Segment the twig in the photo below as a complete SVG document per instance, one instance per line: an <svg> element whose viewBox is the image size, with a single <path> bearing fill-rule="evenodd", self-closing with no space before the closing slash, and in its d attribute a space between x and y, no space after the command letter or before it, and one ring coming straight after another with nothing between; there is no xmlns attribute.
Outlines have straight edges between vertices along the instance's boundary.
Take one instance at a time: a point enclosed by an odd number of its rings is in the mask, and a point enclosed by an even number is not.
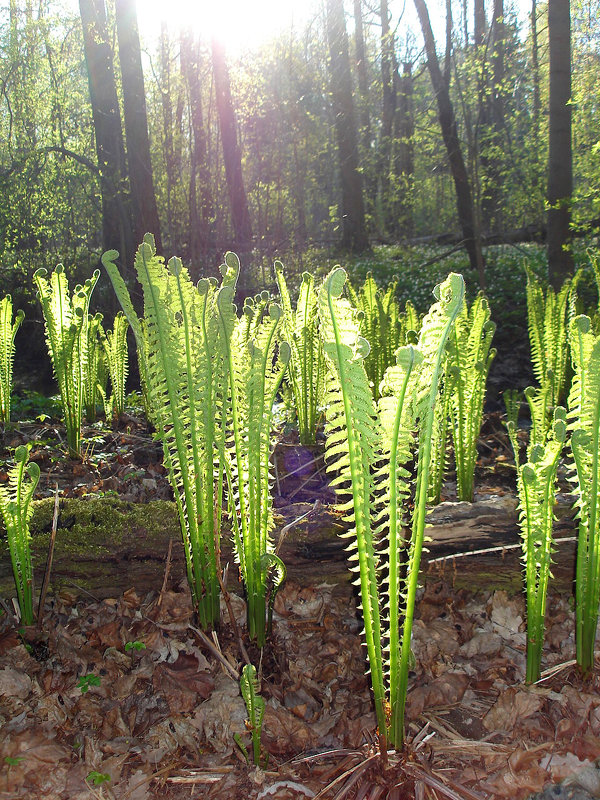
<svg viewBox="0 0 600 800"><path fill-rule="evenodd" d="M55 492L54 507L50 540L48 554L39 602L37 626L38 630L41 630L43 618L43 614L46 596L48 588L52 565L58 523L59 503L59 491L58 482L55 485Z"/></svg>
<svg viewBox="0 0 600 800"><path fill-rule="evenodd" d="M522 548L522 543L515 543L517 544L504 545L481 549L450 554L445 556L438 557L427 561L428 565L462 557L493 553ZM559 544L565 542L572 542L577 541L577 537L561 537L554 539L554 544Z"/></svg>
<svg viewBox="0 0 600 800"><path fill-rule="evenodd" d="M313 505L308 511L296 518L281 529L279 536L277 545L275 549L275 555L278 555L284 540L288 532L298 524L298 523L314 514L320 509L322 504L318 498Z"/></svg>
<svg viewBox="0 0 600 800"><path fill-rule="evenodd" d="M210 651L223 665L229 674L235 681L239 682L240 676L238 672L224 656L220 650L215 645L201 630L191 625L187 627L198 636L202 642Z"/></svg>
<svg viewBox="0 0 600 800"><path fill-rule="evenodd" d="M173 541L172 538L169 538L168 550L163 581L159 596L157 602L157 607L161 607L163 596L166 590L167 585L171 567L171 562Z"/></svg>
<svg viewBox="0 0 600 800"><path fill-rule="evenodd" d="M226 581L223 580L223 572L221 562L221 556L220 541L218 531L215 525L215 532L214 536L215 542L215 552L216 558L217 576L221 591L229 616L232 629L237 641L240 652L246 664L251 664L251 660L245 647L231 603L231 598L226 586Z"/></svg>
<svg viewBox="0 0 600 800"><path fill-rule="evenodd" d="M292 492L289 494L288 499L292 499L297 493L315 477L316 477L326 468L325 464L314 473L312 474L304 481Z"/></svg>
<svg viewBox="0 0 600 800"><path fill-rule="evenodd" d="M159 770L144 778L123 795L122 800L126 800L131 796L133 792L146 783L149 783L156 778L163 774L172 770L178 765L174 761L173 763Z"/></svg>

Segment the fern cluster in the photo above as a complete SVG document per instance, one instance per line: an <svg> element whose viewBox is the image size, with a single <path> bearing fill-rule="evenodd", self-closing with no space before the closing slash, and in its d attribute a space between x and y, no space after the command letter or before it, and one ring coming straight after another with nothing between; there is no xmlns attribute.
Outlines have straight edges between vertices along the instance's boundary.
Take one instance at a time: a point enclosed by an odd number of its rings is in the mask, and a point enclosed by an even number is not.
<svg viewBox="0 0 600 800"><path fill-rule="evenodd" d="M100 274L98 270L82 285L77 285L71 298L69 294L68 282L62 265L58 265L48 280L46 270L42 268L35 272L34 277L44 317L47 343L60 393L63 409L69 453L74 457L80 457L82 419L85 400L85 389L89 364L89 342L88 331L90 323L89 306L92 293Z"/></svg>
<svg viewBox="0 0 600 800"><path fill-rule="evenodd" d="M33 569L30 550L29 522L33 512L32 499L40 477L40 469L38 464L34 462L28 463L29 451L27 447L20 446L15 449L15 465L8 470L8 483L0 486L0 508L5 524L21 618L23 625L31 625L34 621L33 596Z"/></svg>
<svg viewBox="0 0 600 800"><path fill-rule="evenodd" d="M275 261L275 272L280 294L283 317L282 321L284 336L290 345L291 355L288 373L288 380L291 387L298 423L300 444L307 445L315 444L320 411L323 404L325 388L325 362L322 344L318 329L317 300L313 276L307 272L303 273L296 309L292 309L290 297L281 262Z"/></svg>
<svg viewBox="0 0 600 800"><path fill-rule="evenodd" d="M116 420L124 413L125 403L125 391L128 369L127 333L129 328L129 321L122 311L115 315L112 330L105 331L101 327L99 333L103 351L105 368L110 378L111 388L111 394L107 397L106 389L100 385L106 417Z"/></svg>
<svg viewBox="0 0 600 800"><path fill-rule="evenodd" d="M463 278L452 274L436 291L437 302L424 319L419 342L397 349L396 364L385 371L380 386L381 398L375 403L364 364L370 345L362 335L361 318L342 294L347 274L339 267L330 272L319 293L319 316L325 352L331 367L328 373L326 430L328 471L335 473L331 483L339 498L339 507L353 527L347 535L351 561L356 560L366 643L380 736L398 748L404 739L404 714L410 657L410 643L425 522L434 411L437 399L447 337L465 296ZM411 483L409 463L413 455L417 460L415 487ZM414 491L414 511L409 519L407 501Z"/></svg>
<svg viewBox="0 0 600 800"><path fill-rule="evenodd" d="M19 309L13 321L13 309L11 296L7 295L0 302L0 422L10 423L11 396L12 392L12 380L15 346L15 338L24 318L24 312Z"/></svg>
<svg viewBox="0 0 600 800"><path fill-rule="evenodd" d="M575 466L574 479L579 528L576 569L576 650L577 662L584 675L592 670L594 662L594 649L600 600L600 335L593 334L591 319L581 314L573 320L570 327L570 340L574 376L568 402L571 448Z"/></svg>

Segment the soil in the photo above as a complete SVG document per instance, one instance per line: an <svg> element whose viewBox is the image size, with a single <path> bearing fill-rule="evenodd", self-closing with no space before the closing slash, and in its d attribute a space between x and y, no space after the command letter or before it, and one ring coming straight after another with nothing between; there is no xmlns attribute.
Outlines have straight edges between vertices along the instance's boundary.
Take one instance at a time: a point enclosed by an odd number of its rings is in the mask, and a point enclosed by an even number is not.
<svg viewBox="0 0 600 800"><path fill-rule="evenodd" d="M275 453L275 541L286 527L280 550L289 575L275 602L272 633L262 654L245 637L245 605L231 553L224 547L231 611L253 663L260 668L260 691L266 702L259 767L247 763L235 737L253 754L238 678L245 658L225 603L218 632L207 636L198 630L187 586L177 516L161 462L161 450L140 419L131 416L110 432L97 425L86 430L87 454L81 462L62 456L60 426L33 424L3 433L3 451L27 441L42 471L32 529L36 586L42 585L57 493L57 531L50 587L37 628L18 628L13 613L10 563L6 550L0 552L0 698L0 798L144 800L148 798L374 798L524 798L530 795L581 800L600 796L600 700L598 670L585 682L574 667L573 573L575 529L565 482L557 508L557 546L548 607L542 682L525 686L525 618L514 484L508 445L498 415L491 414L482 431L475 503L457 503L453 481L445 484L443 502L431 511L412 645L415 661L409 680L405 750L382 759L378 747L356 595L346 563L342 520L332 509L321 448L300 448L292 434L282 438Z"/></svg>

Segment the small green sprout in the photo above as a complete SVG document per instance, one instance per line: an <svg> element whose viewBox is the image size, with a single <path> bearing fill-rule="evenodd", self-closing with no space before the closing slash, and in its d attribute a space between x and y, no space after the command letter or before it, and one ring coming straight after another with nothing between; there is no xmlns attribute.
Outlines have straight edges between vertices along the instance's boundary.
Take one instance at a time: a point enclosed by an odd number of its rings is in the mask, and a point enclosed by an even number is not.
<svg viewBox="0 0 600 800"><path fill-rule="evenodd" d="M90 688L92 686L99 686L101 682L100 677L93 674L86 674L88 675L81 676L78 681L77 687L81 690L82 694L86 693Z"/></svg>
<svg viewBox="0 0 600 800"><path fill-rule="evenodd" d="M94 785L98 786L110 781L111 779L110 775L106 773L101 773L94 770L89 773L86 778L87 781L91 781Z"/></svg>
<svg viewBox="0 0 600 800"><path fill-rule="evenodd" d="M24 760L24 757L14 757L6 756L4 759L5 764L9 767L13 766L17 766L20 762Z"/></svg>
<svg viewBox="0 0 600 800"><path fill-rule="evenodd" d="M247 663L243 669L240 679L240 688L242 696L245 702L249 717L245 724L252 737L253 761L256 766L260 766L262 724L265 710L265 700L260 696L255 666ZM240 734L234 734L234 739L245 757L248 764L250 760L248 751L242 741Z"/></svg>
<svg viewBox="0 0 600 800"><path fill-rule="evenodd" d="M137 640L135 641L130 641L125 644L125 652L136 651L138 652L146 649L146 645L141 641Z"/></svg>

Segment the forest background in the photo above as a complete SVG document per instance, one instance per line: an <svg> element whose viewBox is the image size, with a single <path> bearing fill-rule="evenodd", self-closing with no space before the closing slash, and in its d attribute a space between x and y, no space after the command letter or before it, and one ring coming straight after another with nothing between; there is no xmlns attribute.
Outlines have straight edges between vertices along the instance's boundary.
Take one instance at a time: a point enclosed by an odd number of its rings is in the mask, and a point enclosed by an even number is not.
<svg viewBox="0 0 600 800"><path fill-rule="evenodd" d="M132 0L12 0L0 8L0 293L11 293L17 307L24 307L42 353L44 346L31 277L36 268L64 263L70 275L81 282L92 273L103 249L119 249L124 274L132 275L133 255L145 231L152 231L164 256L180 255L195 277L215 273L226 249L237 250L245 267L242 294L273 286L272 258L282 258L293 281L304 268L340 260L371 268L382 281L402 272L418 275L432 263L447 273L454 253L464 251L467 280L492 294L499 281L521 291L525 273L502 274L502 253L534 261L556 286L573 270L573 237L588 246L600 223L600 0L553 0L515 6L507 0L410 0L410 8L384 0L332 0L303 7L295 22L248 48L232 45L225 32L203 29L203 3L189 3L189 25L165 5L165 17L154 34L146 23L151 4ZM95 293L94 306L109 314L117 308L105 277ZM222 0L223 12L235 14L235 0ZM415 302L427 308L430 297L416 293ZM268 13L268 6L255 5L257 15Z"/></svg>

